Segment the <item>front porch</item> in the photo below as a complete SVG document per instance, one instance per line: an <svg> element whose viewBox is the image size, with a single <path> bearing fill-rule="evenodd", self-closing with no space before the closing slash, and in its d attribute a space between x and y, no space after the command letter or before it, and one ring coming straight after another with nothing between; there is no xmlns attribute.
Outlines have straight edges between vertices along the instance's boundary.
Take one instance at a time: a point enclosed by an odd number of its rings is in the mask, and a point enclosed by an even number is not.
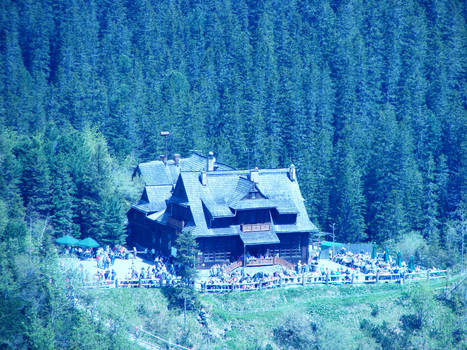
<svg viewBox="0 0 467 350"><path fill-rule="evenodd" d="M278 264L278 258L291 264L296 264L299 260L303 263L308 262L309 252L308 253L309 233L280 233L272 235L264 232L250 232L236 236L212 237L201 237L197 238L199 253L197 261L197 269L207 269L214 265L229 265L234 262L238 261L242 261L242 266L268 266Z"/></svg>

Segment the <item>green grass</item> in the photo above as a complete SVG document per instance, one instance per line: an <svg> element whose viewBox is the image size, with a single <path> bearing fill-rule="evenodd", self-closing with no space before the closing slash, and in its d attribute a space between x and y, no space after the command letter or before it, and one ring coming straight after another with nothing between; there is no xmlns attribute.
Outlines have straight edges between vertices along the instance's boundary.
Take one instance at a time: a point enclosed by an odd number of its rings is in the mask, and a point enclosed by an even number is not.
<svg viewBox="0 0 467 350"><path fill-rule="evenodd" d="M154 334L203 349L264 349L268 343L274 349L280 348L274 341L273 329L279 326L290 316L303 316L318 326L318 332L323 348L356 349L354 348L368 349L377 348L377 344L360 330L360 321L365 318L379 324L385 321L389 325L396 326L401 315L412 311L411 306L404 302L408 292L418 289L426 290L431 295L438 289L446 284L445 280L433 280L407 284L403 286L396 284L384 284L361 286L315 286L233 293L220 295L200 295L201 302L209 317L209 324L212 337L208 338L202 335L206 332L198 322L196 313L188 313L188 321L189 335L184 332L182 314L167 309L167 301L159 289L134 289L94 290L89 292L100 315L112 319L118 319L128 331L137 326L142 326ZM449 312L439 305L442 314ZM337 331L340 337L334 336Z"/></svg>

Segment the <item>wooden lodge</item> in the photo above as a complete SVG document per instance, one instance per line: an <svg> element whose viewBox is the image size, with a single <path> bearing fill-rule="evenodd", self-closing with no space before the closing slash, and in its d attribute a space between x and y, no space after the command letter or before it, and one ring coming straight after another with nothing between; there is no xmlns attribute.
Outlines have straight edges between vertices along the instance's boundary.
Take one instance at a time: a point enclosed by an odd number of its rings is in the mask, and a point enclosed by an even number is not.
<svg viewBox="0 0 467 350"><path fill-rule="evenodd" d="M170 255L177 235L182 230L190 230L197 242L199 250L198 268L207 268L215 264L228 264L246 257L263 257L259 262L280 259L293 263L308 260L309 234L317 230L308 218L297 181L294 165L287 169L267 169L235 170L224 164L217 163L211 152L208 158L196 153L184 160L177 157L169 162L165 159L141 164L136 168L134 175L140 175L146 185L140 201L132 205L128 213L129 227L129 241L150 249L154 249L164 255Z"/></svg>

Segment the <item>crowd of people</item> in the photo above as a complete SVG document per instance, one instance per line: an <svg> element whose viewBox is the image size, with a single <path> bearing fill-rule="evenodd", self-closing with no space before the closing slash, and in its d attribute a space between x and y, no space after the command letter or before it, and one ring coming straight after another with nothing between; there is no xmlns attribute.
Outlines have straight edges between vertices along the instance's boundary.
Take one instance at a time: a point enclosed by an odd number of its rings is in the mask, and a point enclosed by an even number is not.
<svg viewBox="0 0 467 350"><path fill-rule="evenodd" d="M395 280L403 278L410 272L421 272L422 270L418 265L410 269L406 262L402 261L397 261L390 256L378 255L373 258L366 252L354 253L342 248L332 257L332 261L336 264L330 264L326 266L319 266L314 255L307 263L298 262L295 266L294 270L288 269L282 266L280 270L270 274L259 272L251 276L242 269L237 269L232 272L228 271L227 265L215 265L210 268L209 278L203 280L201 284L201 288L207 290L216 288L220 286L236 286L240 285L240 288L248 288L248 285L261 283L262 286L274 283L278 285L282 282L292 281L294 283L301 283L305 280L311 283L321 283L334 282L338 283L369 282L377 280ZM428 271L431 272L436 270L434 269Z"/></svg>
<svg viewBox="0 0 467 350"><path fill-rule="evenodd" d="M318 283L334 282L339 283L350 283L364 281L372 281L378 278L377 276L397 276L401 278L410 272L421 272L420 266L409 268L406 262L394 259L390 256L380 255L373 258L366 252L354 253L342 247L331 259L335 264L324 266L318 265L314 255L307 263L299 261L293 266L278 265L274 272L270 272L266 269L251 275L242 268L231 269L232 266L215 264L209 270L209 277L201 279L200 284L202 290L216 289L220 286L229 286L233 289L238 288L248 289L282 285L282 283L299 283L303 282ZM176 273L176 269L170 258L160 256L153 250L146 250L139 252L134 247L131 251L123 246L110 247L106 246L105 248L87 249L67 247L64 251L64 255L74 255L83 260L95 259L97 269L94 275L86 271L82 276L84 282L94 283L139 286L156 286L176 284L179 280ZM114 265L117 258L131 260L124 272L120 269L115 269ZM135 265L135 258L139 253L147 262L152 261L149 265L143 267Z"/></svg>
<svg viewBox="0 0 467 350"><path fill-rule="evenodd" d="M86 248L69 246L65 246L61 252L65 257L77 257L82 260L98 258L101 260L101 263L107 258L111 260L112 265L116 258L124 259L128 259L132 258L136 256L136 248L133 248L133 252L129 250L123 245L118 245L111 248L107 245L105 249L103 248Z"/></svg>
<svg viewBox="0 0 467 350"><path fill-rule="evenodd" d="M267 272L258 272L252 275L246 272L242 269L236 269L232 272L228 272L228 265L213 265L209 271L209 278L201 280L201 288L208 289L213 286L218 285L241 285L242 288L248 288L256 284L260 283L264 285L272 284L275 280L293 278L299 275L297 272L280 266L280 270L269 273Z"/></svg>
<svg viewBox="0 0 467 350"><path fill-rule="evenodd" d="M387 252L382 255L377 255L373 258L366 252L354 253L343 248L339 252L333 256L332 260L343 267L337 272L342 273L347 271L360 274L374 274L378 273L395 274L411 272L420 272L420 266L415 267L414 271L410 271L405 261L401 261L400 265L389 255L386 257Z"/></svg>
<svg viewBox="0 0 467 350"><path fill-rule="evenodd" d="M152 285L156 286L163 285L174 285L178 280L174 266L168 258L160 256L155 256L153 263L140 268L136 267L132 259L131 265L124 274L120 275L114 269L110 270L108 266L109 262L113 266L112 260L108 254L105 252L101 255L103 258L99 260L96 259L98 263L98 267L96 274L97 281L102 282L114 282L121 285L128 284L138 286L142 284L147 285ZM100 260L104 261L104 265L99 265Z"/></svg>
<svg viewBox="0 0 467 350"><path fill-rule="evenodd" d="M136 247L129 249L121 245L111 247L109 246L96 248L64 247L60 252L63 257L75 257L81 259L80 268L80 274L79 278L86 284L91 286L96 284L109 286L113 285L117 286L128 285L132 286L151 285L155 286L175 284L178 280L175 267L170 258L164 257L159 255L153 250L137 251ZM120 263L115 266L116 259L127 260L123 263ZM143 258L142 262L135 259L138 255ZM94 266L90 265L91 262L95 262Z"/></svg>

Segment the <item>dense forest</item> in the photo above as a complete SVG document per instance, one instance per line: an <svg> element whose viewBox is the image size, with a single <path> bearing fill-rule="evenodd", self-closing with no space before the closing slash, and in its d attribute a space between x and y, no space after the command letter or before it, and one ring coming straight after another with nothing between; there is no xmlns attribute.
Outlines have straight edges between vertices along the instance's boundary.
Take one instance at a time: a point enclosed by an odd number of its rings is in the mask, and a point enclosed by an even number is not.
<svg viewBox="0 0 467 350"><path fill-rule="evenodd" d="M294 162L310 218L325 232L335 223L336 239L348 242L360 241L395 242L408 236L423 239L438 264L451 265L458 261L467 229L467 186L466 3L455 0L341 0L279 1L109 0L5 0L0 2L0 253L2 287L13 283L21 272L35 274L43 293L49 293L40 267L52 239L69 233L77 237L93 237L103 244L125 242L125 212L130 201L135 199L120 181L137 162L155 159L165 150L159 131L170 129L169 152L189 155L191 150L214 151L219 160L237 167L285 167ZM16 301L0 314L19 312ZM23 271L26 259L39 270ZM16 261L14 257L24 256L25 261ZM14 293L6 287L1 294Z"/></svg>
<svg viewBox="0 0 467 350"><path fill-rule="evenodd" d="M327 232L334 221L338 240L348 241L397 239L406 232L416 231L435 244L445 244L448 221L460 219L467 197L466 39L465 4L461 1L234 1L2 1L0 29L2 157L3 182L8 194L3 196L4 206L18 214L18 206L25 208L27 216L48 216L56 234L89 235L108 242L123 240L124 203L110 177L113 168L129 156L136 162L155 159L165 150L159 132L170 129L169 151L188 155L191 150L214 151L219 160L238 167L287 167L291 162L297 166L302 190L312 220Z"/></svg>

